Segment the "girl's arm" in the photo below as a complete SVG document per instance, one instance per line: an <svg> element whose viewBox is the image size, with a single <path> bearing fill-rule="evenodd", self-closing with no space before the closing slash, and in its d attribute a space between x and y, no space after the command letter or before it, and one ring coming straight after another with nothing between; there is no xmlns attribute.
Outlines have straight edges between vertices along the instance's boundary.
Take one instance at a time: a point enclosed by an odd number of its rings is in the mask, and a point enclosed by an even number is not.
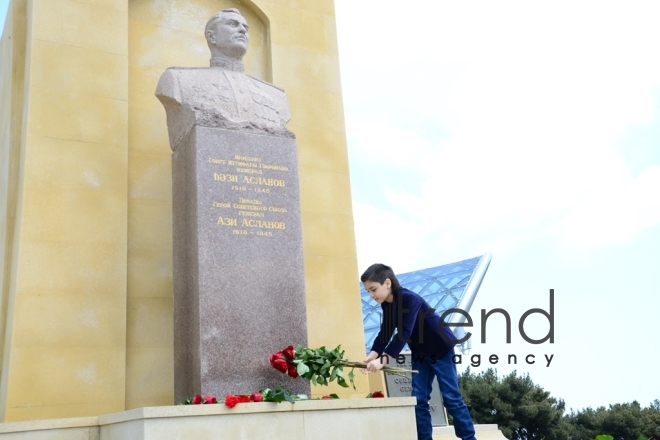
<svg viewBox="0 0 660 440"><path fill-rule="evenodd" d="M402 292L398 298L399 304L399 308L396 326L396 332L387 346L382 351L390 353L395 357L401 352L406 343L410 343L413 338L417 339L419 335L413 335L412 332L421 310L422 304L421 297L413 293L407 294Z"/></svg>
<svg viewBox="0 0 660 440"><path fill-rule="evenodd" d="M375 351L371 351L367 357L362 361L367 364L368 364L379 357L379 353ZM360 370L363 374L367 374L368 372L366 368L361 368Z"/></svg>

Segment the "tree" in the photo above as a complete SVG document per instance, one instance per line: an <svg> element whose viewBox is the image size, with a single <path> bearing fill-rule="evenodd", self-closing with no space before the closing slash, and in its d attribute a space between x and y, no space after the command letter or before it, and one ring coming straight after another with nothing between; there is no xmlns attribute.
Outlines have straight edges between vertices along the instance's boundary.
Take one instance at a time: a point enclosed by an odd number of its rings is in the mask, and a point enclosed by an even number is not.
<svg viewBox="0 0 660 440"><path fill-rule="evenodd" d="M570 427L570 440L592 440L598 435L603 434L612 436L616 440L636 440L641 437L650 438L660 438L660 401L656 400L647 408L642 409L637 401L631 403L610 405L609 408L600 407L595 410L590 408L569 414L566 419Z"/></svg>
<svg viewBox="0 0 660 440"><path fill-rule="evenodd" d="M496 370L490 369L478 375L471 373L469 368L459 376L459 384L461 391L475 423L497 424L504 435L508 438L514 440L529 440L534 439L557 440L567 440L569 436L569 427L563 416L565 406L563 400L551 397L549 393L539 386L534 384L528 375L518 376L515 371L502 379L498 378Z"/></svg>
<svg viewBox="0 0 660 440"><path fill-rule="evenodd" d="M603 420L602 433L610 435L616 440L621 440L636 439L643 434L642 430L643 420L640 404L635 401L630 404L620 404L610 405L609 411L607 411Z"/></svg>
<svg viewBox="0 0 660 440"><path fill-rule="evenodd" d="M603 421L606 411L605 407L600 407L595 410L588 408L585 410L577 412L573 412L565 417L571 431L570 440L590 440L603 433L602 429Z"/></svg>
<svg viewBox="0 0 660 440"><path fill-rule="evenodd" d="M479 374L473 374L469 368L459 376L459 386L475 423L488 424L497 424L504 435L511 440L592 440L601 435L611 436L615 440L637 440L641 438L653 440L660 440L660 400L656 400L650 404L648 408L642 408L638 402L602 406L595 409L590 408L564 415L565 406L564 401L553 397L541 387L534 384L528 375L518 376L515 371L507 376L499 379L496 370L490 369Z"/></svg>
<svg viewBox="0 0 660 440"><path fill-rule="evenodd" d="M642 411L644 423L643 424L644 428L644 432L647 437L654 437L660 440L660 400L655 399L648 408L644 408Z"/></svg>

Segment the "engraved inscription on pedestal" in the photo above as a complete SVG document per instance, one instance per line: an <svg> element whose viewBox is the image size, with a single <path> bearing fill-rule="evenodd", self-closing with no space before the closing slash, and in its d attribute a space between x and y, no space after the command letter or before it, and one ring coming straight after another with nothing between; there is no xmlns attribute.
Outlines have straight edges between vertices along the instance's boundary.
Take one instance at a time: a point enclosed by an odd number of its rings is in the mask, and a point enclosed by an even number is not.
<svg viewBox="0 0 660 440"><path fill-rule="evenodd" d="M221 200L213 200L212 206L217 209L217 225L227 227L223 231L236 235L251 235L261 237L278 237L286 228L287 221L291 224L291 208L284 206L274 206L269 202L277 192L286 189L287 183L291 186L291 173L287 165L265 163L262 157L248 156L243 156L236 154L217 154L225 158L215 157L209 158L208 162L212 164L212 177L215 185L222 185L231 192L232 197L226 197Z"/></svg>

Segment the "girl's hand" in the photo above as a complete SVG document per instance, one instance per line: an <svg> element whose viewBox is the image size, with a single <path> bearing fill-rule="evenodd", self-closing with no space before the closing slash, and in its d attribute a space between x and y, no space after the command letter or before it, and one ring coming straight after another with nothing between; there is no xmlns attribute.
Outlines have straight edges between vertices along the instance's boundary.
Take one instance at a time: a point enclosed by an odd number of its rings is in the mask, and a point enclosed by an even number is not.
<svg viewBox="0 0 660 440"><path fill-rule="evenodd" d="M384 359L379 358L374 360L373 360L368 363L366 368L368 372L376 372L382 369L385 364L386 366L386 358Z"/></svg>
<svg viewBox="0 0 660 440"><path fill-rule="evenodd" d="M390 356L385 353L369 361L364 360L367 364L366 369L366 373L375 372L380 370L389 363ZM366 358L369 359L369 356Z"/></svg>
<svg viewBox="0 0 660 440"><path fill-rule="evenodd" d="M378 353L374 351L371 351L367 357L362 361L367 364L368 364L379 357ZM368 374L368 372L366 368L361 368L360 371L364 374Z"/></svg>

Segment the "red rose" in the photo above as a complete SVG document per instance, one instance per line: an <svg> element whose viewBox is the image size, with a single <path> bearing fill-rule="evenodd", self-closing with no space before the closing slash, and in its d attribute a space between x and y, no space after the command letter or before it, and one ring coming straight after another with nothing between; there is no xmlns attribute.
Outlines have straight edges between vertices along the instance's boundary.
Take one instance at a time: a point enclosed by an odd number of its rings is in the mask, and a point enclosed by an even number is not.
<svg viewBox="0 0 660 440"><path fill-rule="evenodd" d="M250 395L250 400L254 402L263 402L263 396L259 393L254 393Z"/></svg>
<svg viewBox="0 0 660 440"><path fill-rule="evenodd" d="M372 397L375 398L383 398L385 397L383 393L380 391L376 391L372 393Z"/></svg>
<svg viewBox="0 0 660 440"><path fill-rule="evenodd" d="M291 345L290 345L285 349L282 351L283 355L289 360L293 360L294 358L294 347Z"/></svg>
<svg viewBox="0 0 660 440"><path fill-rule="evenodd" d="M239 401L238 396L227 395L224 402L226 406L227 406L230 408L234 408Z"/></svg>
<svg viewBox="0 0 660 440"><path fill-rule="evenodd" d="M230 408L234 408L238 403L246 403L250 402L250 396L244 395L227 395L224 402L226 406Z"/></svg>
<svg viewBox="0 0 660 440"><path fill-rule="evenodd" d="M195 395L192 400L192 404L202 404L203 400L202 396L200 395Z"/></svg>
<svg viewBox="0 0 660 440"><path fill-rule="evenodd" d="M332 399L334 398L328 395L325 396L324 396L320 399Z"/></svg>
<svg viewBox="0 0 660 440"><path fill-rule="evenodd" d="M271 354L270 361L271 365L274 366L274 362L282 358L283 354L282 351L278 351L280 352L277 352L272 355Z"/></svg>
<svg viewBox="0 0 660 440"><path fill-rule="evenodd" d="M299 375L295 364L288 364L288 375L293 378L297 378Z"/></svg>
<svg viewBox="0 0 660 440"><path fill-rule="evenodd" d="M207 397L206 395L205 403L208 404L218 404L217 399L216 397L212 395L208 395Z"/></svg>
<svg viewBox="0 0 660 440"><path fill-rule="evenodd" d="M282 373L287 373L288 369L288 363L283 359L278 359L273 362L271 362L271 365L276 369Z"/></svg>

